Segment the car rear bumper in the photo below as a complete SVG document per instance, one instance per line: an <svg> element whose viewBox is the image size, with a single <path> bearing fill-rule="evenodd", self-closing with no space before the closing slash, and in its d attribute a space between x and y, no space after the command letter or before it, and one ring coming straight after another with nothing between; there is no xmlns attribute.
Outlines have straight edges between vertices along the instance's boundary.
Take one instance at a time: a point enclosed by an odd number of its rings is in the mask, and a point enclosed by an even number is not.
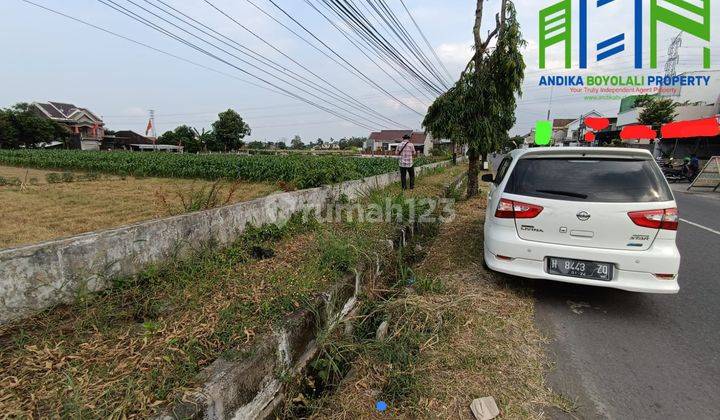
<svg viewBox="0 0 720 420"><path fill-rule="evenodd" d="M674 294L680 292L677 278L680 262L680 256L674 241L657 240L648 251L609 250L593 248L584 248L526 241L519 238L514 230L500 228L486 230L485 245L485 260L488 267L495 271L526 278L549 280L577 284L619 289L634 292L668 294ZM615 267L613 281L600 281L549 274L546 269L546 257L556 257L612 263ZM676 275L674 280L661 280L655 277L655 273ZM500 259L498 255L512 258L512 260Z"/></svg>

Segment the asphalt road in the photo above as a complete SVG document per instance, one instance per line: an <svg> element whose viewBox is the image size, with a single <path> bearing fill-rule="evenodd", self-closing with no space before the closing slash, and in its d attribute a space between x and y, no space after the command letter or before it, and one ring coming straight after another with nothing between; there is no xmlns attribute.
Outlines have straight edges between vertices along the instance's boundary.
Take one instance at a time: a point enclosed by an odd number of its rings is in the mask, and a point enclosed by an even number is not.
<svg viewBox="0 0 720 420"><path fill-rule="evenodd" d="M548 282L534 283L537 305L537 322L542 331L552 339L548 349L555 364L549 375L550 385L558 392L576 402L578 410L571 417L557 412L556 418L663 419L720 419L720 194L686 194L679 187L674 187L682 221L678 234L678 244L683 258L680 273L681 292L677 295L648 295ZM687 222L707 227L701 228Z"/></svg>

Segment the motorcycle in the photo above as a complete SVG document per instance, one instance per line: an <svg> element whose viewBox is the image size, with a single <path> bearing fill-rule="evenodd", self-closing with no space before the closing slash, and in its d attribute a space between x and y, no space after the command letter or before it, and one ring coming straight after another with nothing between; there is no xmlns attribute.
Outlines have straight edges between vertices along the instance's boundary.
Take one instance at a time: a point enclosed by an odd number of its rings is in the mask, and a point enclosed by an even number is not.
<svg viewBox="0 0 720 420"><path fill-rule="evenodd" d="M698 175L690 166L688 162L683 162L679 165L670 162L666 164L660 164L661 168L666 179L671 183L685 182L692 183Z"/></svg>

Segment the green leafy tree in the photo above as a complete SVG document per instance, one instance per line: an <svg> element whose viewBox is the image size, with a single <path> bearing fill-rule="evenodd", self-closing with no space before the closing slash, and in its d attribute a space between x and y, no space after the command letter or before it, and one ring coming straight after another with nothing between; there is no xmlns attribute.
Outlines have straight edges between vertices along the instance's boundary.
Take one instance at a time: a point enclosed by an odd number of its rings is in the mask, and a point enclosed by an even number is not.
<svg viewBox="0 0 720 420"><path fill-rule="evenodd" d="M186 125L180 125L172 131L166 132L158 138L158 144L164 144L182 146L184 147L184 151L188 153L196 153L202 151L202 145L196 130Z"/></svg>
<svg viewBox="0 0 720 420"><path fill-rule="evenodd" d="M275 147L278 149L283 150L287 149L287 144L284 142L286 141L279 141L275 143Z"/></svg>
<svg viewBox="0 0 720 420"><path fill-rule="evenodd" d="M258 150L266 148L265 147L265 143L258 141L252 141L247 144L247 148L254 150Z"/></svg>
<svg viewBox="0 0 720 420"><path fill-rule="evenodd" d="M200 150L204 152L211 150L218 150L210 147L217 147L217 142L214 131L205 131L203 128L203 132L198 136L198 138L200 145Z"/></svg>
<svg viewBox="0 0 720 420"><path fill-rule="evenodd" d="M663 125L674 121L677 116L676 109L678 105L676 102L669 98L663 98L656 96L645 95L639 98L635 101L635 107L644 109L640 113L638 120L640 124L653 126L656 129Z"/></svg>
<svg viewBox="0 0 720 420"><path fill-rule="evenodd" d="M299 135L295 135L291 141L291 148L297 150L305 149L304 148L305 146L300 136Z"/></svg>
<svg viewBox="0 0 720 420"><path fill-rule="evenodd" d="M437 138L450 138L457 144L468 145L468 197L478 194L478 178L480 157L484 161L488 153L502 148L508 141L508 133L515 123L516 96L522 95L521 87L524 79L525 64L520 49L524 45L514 4L508 0L502 0L500 13L496 14L496 26L483 41L481 33L484 0L477 0L475 24L473 29L475 52L473 57L454 86L431 105L422 125ZM495 48L489 48L492 40L496 40Z"/></svg>
<svg viewBox="0 0 720 420"><path fill-rule="evenodd" d="M218 115L218 120L212 124L215 140L212 144L207 146L214 151L228 151L240 149L243 145L242 139L252 133L249 125L245 123L241 116L235 110L230 109Z"/></svg>
<svg viewBox="0 0 720 420"><path fill-rule="evenodd" d="M33 111L32 107L26 103L19 103L10 108L0 110L0 148L18 148L20 147L31 148L37 147L38 143L47 143L53 141L63 141L69 138L70 134L68 130L63 126L54 121L42 117Z"/></svg>

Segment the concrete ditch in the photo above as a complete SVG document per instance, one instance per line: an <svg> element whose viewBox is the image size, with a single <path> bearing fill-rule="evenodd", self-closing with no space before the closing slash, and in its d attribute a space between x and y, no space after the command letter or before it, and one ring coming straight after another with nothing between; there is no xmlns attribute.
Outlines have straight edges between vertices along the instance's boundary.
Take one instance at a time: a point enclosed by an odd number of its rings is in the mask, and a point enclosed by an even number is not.
<svg viewBox="0 0 720 420"><path fill-rule="evenodd" d="M184 401L167 408L158 419L165 420L185 418L213 420L228 419L263 419L272 418L287 396L290 380L303 374L309 364L318 354L317 336L319 332L332 330L341 327L357 308L365 285L383 274L386 256L405 247L414 235L421 231L422 226L415 224L398 227L393 238L389 239L386 244L387 249L375 253L375 264L363 264L328 291L315 299L308 309L299 309L274 328L273 332L258 338L256 343L241 360L219 359L201 373L199 382L204 384L201 388ZM446 196L462 185L465 175L458 177L444 188L442 193ZM345 323L345 333L349 334L350 324Z"/></svg>

